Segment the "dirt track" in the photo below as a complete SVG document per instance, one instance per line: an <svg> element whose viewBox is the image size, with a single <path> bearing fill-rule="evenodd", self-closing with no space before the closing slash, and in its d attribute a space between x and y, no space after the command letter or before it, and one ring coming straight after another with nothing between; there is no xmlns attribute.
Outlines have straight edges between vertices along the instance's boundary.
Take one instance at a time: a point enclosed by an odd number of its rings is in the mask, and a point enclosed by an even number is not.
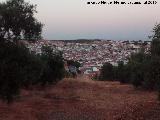
<svg viewBox="0 0 160 120"><path fill-rule="evenodd" d="M21 97L14 102L14 104L8 106L1 102L0 103L0 120L160 120L160 106L158 102L156 93L137 90L135 90L132 86L128 85L122 85L117 82L101 82L93 81L89 79L84 77L80 77L79 79L66 79L60 82L55 86L51 86L44 90L22 91Z"/></svg>

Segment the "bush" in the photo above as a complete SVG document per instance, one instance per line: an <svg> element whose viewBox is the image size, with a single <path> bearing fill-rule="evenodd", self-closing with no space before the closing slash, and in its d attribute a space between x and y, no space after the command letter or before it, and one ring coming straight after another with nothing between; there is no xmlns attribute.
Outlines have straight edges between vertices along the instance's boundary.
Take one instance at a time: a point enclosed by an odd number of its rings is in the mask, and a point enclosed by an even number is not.
<svg viewBox="0 0 160 120"><path fill-rule="evenodd" d="M18 95L20 91L21 88L28 88L31 86L38 84L44 85L48 83L55 83L62 79L64 75L64 69L62 55L61 53L57 53L55 54L54 52L45 54L38 56L34 54L31 54L27 48L24 45L20 44L18 45L14 43L1 41L0 44L0 97L3 99L8 101L8 103L12 101L14 97Z"/></svg>
<svg viewBox="0 0 160 120"><path fill-rule="evenodd" d="M62 54L61 52L54 52L52 48L48 46L43 46L42 49L42 55L40 56L42 61L43 61L44 65L44 70L42 75L41 80L42 85L44 85L48 83L56 83L60 80L63 79L64 75L65 75L64 64Z"/></svg>
<svg viewBox="0 0 160 120"><path fill-rule="evenodd" d="M9 100L8 101L8 102L12 101L13 97L17 95L20 91L20 88L25 86L26 87L30 86L32 84L36 83L40 77L42 69L41 66L40 61L39 63L37 57L34 56L30 54L27 48L22 45L17 45L11 42L5 42L1 41L0 44L0 94L1 98Z"/></svg>
<svg viewBox="0 0 160 120"><path fill-rule="evenodd" d="M118 67L116 67L117 69L117 74L116 72L117 76L116 74L116 79L122 83L129 83L129 79L130 75L129 76L130 72L129 69L129 65L124 65L124 62L123 61L119 61L118 63Z"/></svg>
<svg viewBox="0 0 160 120"><path fill-rule="evenodd" d="M102 67L101 69L100 76L100 80L113 80L114 78L114 70L113 65L109 63L105 63Z"/></svg>

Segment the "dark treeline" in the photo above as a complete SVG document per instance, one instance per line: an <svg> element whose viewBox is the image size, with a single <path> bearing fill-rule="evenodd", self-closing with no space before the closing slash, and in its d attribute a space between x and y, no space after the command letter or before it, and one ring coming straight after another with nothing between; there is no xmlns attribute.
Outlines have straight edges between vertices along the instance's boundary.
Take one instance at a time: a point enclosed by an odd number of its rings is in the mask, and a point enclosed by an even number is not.
<svg viewBox="0 0 160 120"><path fill-rule="evenodd" d="M109 63L105 63L102 68L101 71L99 78L101 80L116 80L121 82L122 83L128 83L132 84L136 87L141 87L148 90L156 90L160 92L160 24L158 24L154 27L153 32L154 33L152 37L151 48L150 53L148 53L146 54L142 48L139 53L135 53L130 56L127 64L124 64L121 60L118 64L118 66L113 66Z"/></svg>
<svg viewBox="0 0 160 120"><path fill-rule="evenodd" d="M35 85L40 85L45 86L43 85L49 84L56 83L64 77L64 65L62 56L62 52L54 52L52 48L47 46L42 47L42 54L38 55L32 52L21 43L20 40L23 39L34 41L40 38L43 25L35 19L34 14L36 11L36 6L26 2L23 0L9 0L6 2L0 3L0 99L7 100L9 104L20 92L23 87L27 89Z"/></svg>

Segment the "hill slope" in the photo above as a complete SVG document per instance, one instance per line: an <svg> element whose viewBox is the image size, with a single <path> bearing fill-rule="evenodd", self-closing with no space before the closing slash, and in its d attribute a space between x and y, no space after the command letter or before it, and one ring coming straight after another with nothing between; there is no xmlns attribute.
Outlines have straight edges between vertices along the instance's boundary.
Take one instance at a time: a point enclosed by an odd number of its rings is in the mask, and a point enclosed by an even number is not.
<svg viewBox="0 0 160 120"><path fill-rule="evenodd" d="M18 99L12 104L8 106L1 102L0 103L0 120L160 120L160 106L158 105L157 96L154 92L139 91L134 89L131 85L122 85L117 82L103 82L93 81L85 77L81 77L77 79L66 79L60 82L55 86L50 86L43 90L37 90L27 91L23 90L20 98Z"/></svg>

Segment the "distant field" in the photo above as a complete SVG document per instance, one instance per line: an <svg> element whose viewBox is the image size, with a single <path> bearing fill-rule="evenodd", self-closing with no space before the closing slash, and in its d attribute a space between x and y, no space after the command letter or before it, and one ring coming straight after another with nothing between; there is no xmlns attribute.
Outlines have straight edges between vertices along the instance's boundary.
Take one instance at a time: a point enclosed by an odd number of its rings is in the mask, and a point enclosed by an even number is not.
<svg viewBox="0 0 160 120"><path fill-rule="evenodd" d="M38 88L32 91L27 91L23 90L20 98L16 100L13 104L8 106L1 102L0 103L0 120L160 120L160 108L159 104L157 100L157 96L155 92L150 92L135 90L132 86L128 85L122 85L118 82L104 82L92 81L86 77L82 77L77 79L66 79L60 82L55 86L49 86L44 90L37 90Z"/></svg>

